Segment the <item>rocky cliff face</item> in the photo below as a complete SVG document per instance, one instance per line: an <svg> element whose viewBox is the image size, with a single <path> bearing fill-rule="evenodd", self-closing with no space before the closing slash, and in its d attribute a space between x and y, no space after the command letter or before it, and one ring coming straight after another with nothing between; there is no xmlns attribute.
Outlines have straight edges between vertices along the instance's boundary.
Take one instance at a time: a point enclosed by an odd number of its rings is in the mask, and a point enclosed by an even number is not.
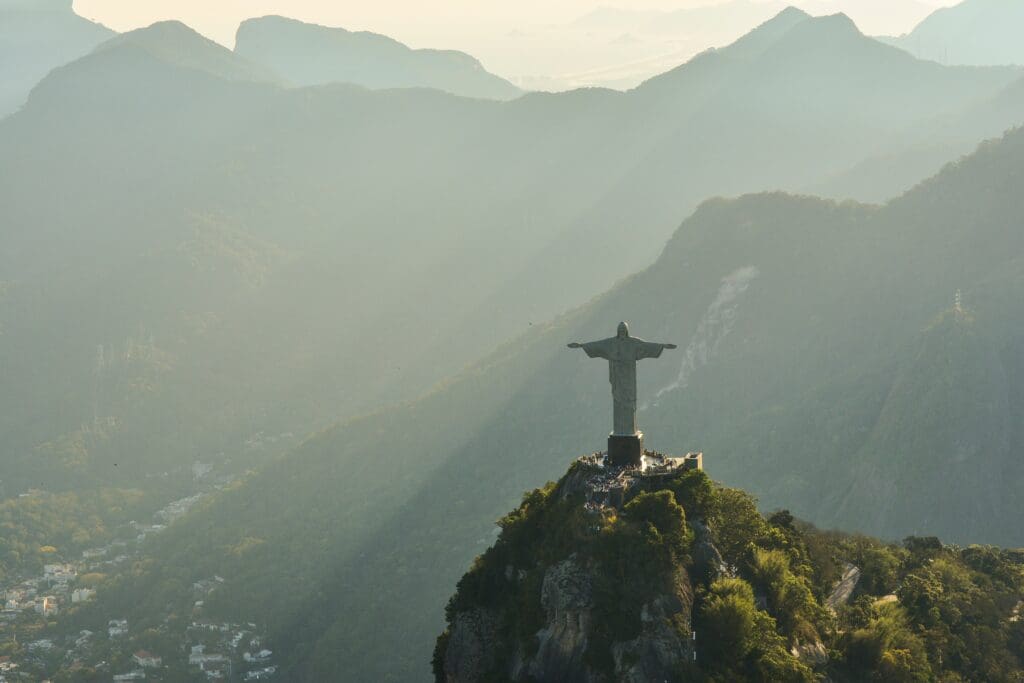
<svg viewBox="0 0 1024 683"><path fill-rule="evenodd" d="M666 496L656 500L656 491L667 478L682 474L683 461L650 454L643 469L609 468L598 455L581 459L559 485L551 487L520 517L504 522L505 534L463 582L449 609L450 630L440 639L435 659L436 674L447 683L466 683L494 680L600 683L678 680L681 669L693 659L691 632L693 589L689 574L678 565L685 552L682 546L670 548L674 540L689 543L695 534L687 527L682 509ZM465 599L478 588L469 577L482 579L496 556L509 561L495 578L505 599L485 604ZM664 554L645 547L631 557L615 556L629 546L638 527L649 523L666 542ZM514 546L527 526L541 534L521 556ZM571 527L579 542L564 546L567 555L552 551ZM704 554L722 559L706 537L700 545ZM619 573L638 560L633 576ZM636 601L622 604L623 594L636 594ZM524 524L531 517L541 523L537 526ZM551 524L561 521L562 530Z"/></svg>

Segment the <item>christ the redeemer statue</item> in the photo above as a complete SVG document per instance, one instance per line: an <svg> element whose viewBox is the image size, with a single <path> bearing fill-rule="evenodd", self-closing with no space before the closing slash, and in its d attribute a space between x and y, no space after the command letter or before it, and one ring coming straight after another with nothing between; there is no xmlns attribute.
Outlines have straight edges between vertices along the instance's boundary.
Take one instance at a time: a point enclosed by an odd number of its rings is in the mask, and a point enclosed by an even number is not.
<svg viewBox="0 0 1024 683"><path fill-rule="evenodd" d="M612 388L613 402L613 431L609 438L609 456L614 464L638 464L642 453L642 433L638 432L636 425L637 392L636 361L647 358L659 358L664 349L675 349L677 345L649 342L630 336L627 324L622 322L618 326L617 335L603 340L584 343L570 343L568 348L582 348L589 357L609 360L609 379Z"/></svg>

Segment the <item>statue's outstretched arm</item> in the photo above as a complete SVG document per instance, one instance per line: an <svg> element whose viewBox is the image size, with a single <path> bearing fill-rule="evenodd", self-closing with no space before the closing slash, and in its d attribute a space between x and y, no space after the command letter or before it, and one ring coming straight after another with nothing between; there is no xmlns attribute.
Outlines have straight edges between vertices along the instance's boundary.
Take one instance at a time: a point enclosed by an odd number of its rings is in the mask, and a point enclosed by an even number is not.
<svg viewBox="0 0 1024 683"><path fill-rule="evenodd" d="M572 342L567 345L570 349L582 348L582 344L576 342Z"/></svg>
<svg viewBox="0 0 1024 683"><path fill-rule="evenodd" d="M668 343L664 344L662 344L663 347L670 350L678 348L676 344Z"/></svg>

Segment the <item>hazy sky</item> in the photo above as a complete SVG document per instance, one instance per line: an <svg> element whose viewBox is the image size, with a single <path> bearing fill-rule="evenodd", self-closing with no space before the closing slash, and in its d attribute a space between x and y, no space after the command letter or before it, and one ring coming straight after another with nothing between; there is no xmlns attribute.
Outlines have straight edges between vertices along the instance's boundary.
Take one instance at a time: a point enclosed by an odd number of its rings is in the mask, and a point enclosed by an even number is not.
<svg viewBox="0 0 1024 683"><path fill-rule="evenodd" d="M547 80L552 88L593 84L628 87L638 80L680 63L703 49L728 43L757 24L756 6L781 0L738 0L747 7L735 13L735 22L721 22L705 34L650 32L634 26L579 27L572 22L600 6L626 8L633 12L667 11L719 4L728 0L222 0L74 0L76 12L122 32L164 19L179 19L209 37L231 47L238 23L245 18L275 13L321 24L384 33L413 46L458 49L474 54L489 69L529 87L543 87ZM898 34L908 31L935 7L956 4L956 0L790 0L815 14L845 11L868 34Z"/></svg>

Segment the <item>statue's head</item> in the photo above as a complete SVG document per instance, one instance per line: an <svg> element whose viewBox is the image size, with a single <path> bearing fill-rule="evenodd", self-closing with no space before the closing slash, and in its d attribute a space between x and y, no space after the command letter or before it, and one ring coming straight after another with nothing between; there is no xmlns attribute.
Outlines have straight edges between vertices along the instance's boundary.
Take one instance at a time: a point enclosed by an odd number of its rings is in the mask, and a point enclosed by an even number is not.
<svg viewBox="0 0 1024 683"><path fill-rule="evenodd" d="M629 336L629 331L628 326L626 322L620 322L617 329L617 338L625 338Z"/></svg>

